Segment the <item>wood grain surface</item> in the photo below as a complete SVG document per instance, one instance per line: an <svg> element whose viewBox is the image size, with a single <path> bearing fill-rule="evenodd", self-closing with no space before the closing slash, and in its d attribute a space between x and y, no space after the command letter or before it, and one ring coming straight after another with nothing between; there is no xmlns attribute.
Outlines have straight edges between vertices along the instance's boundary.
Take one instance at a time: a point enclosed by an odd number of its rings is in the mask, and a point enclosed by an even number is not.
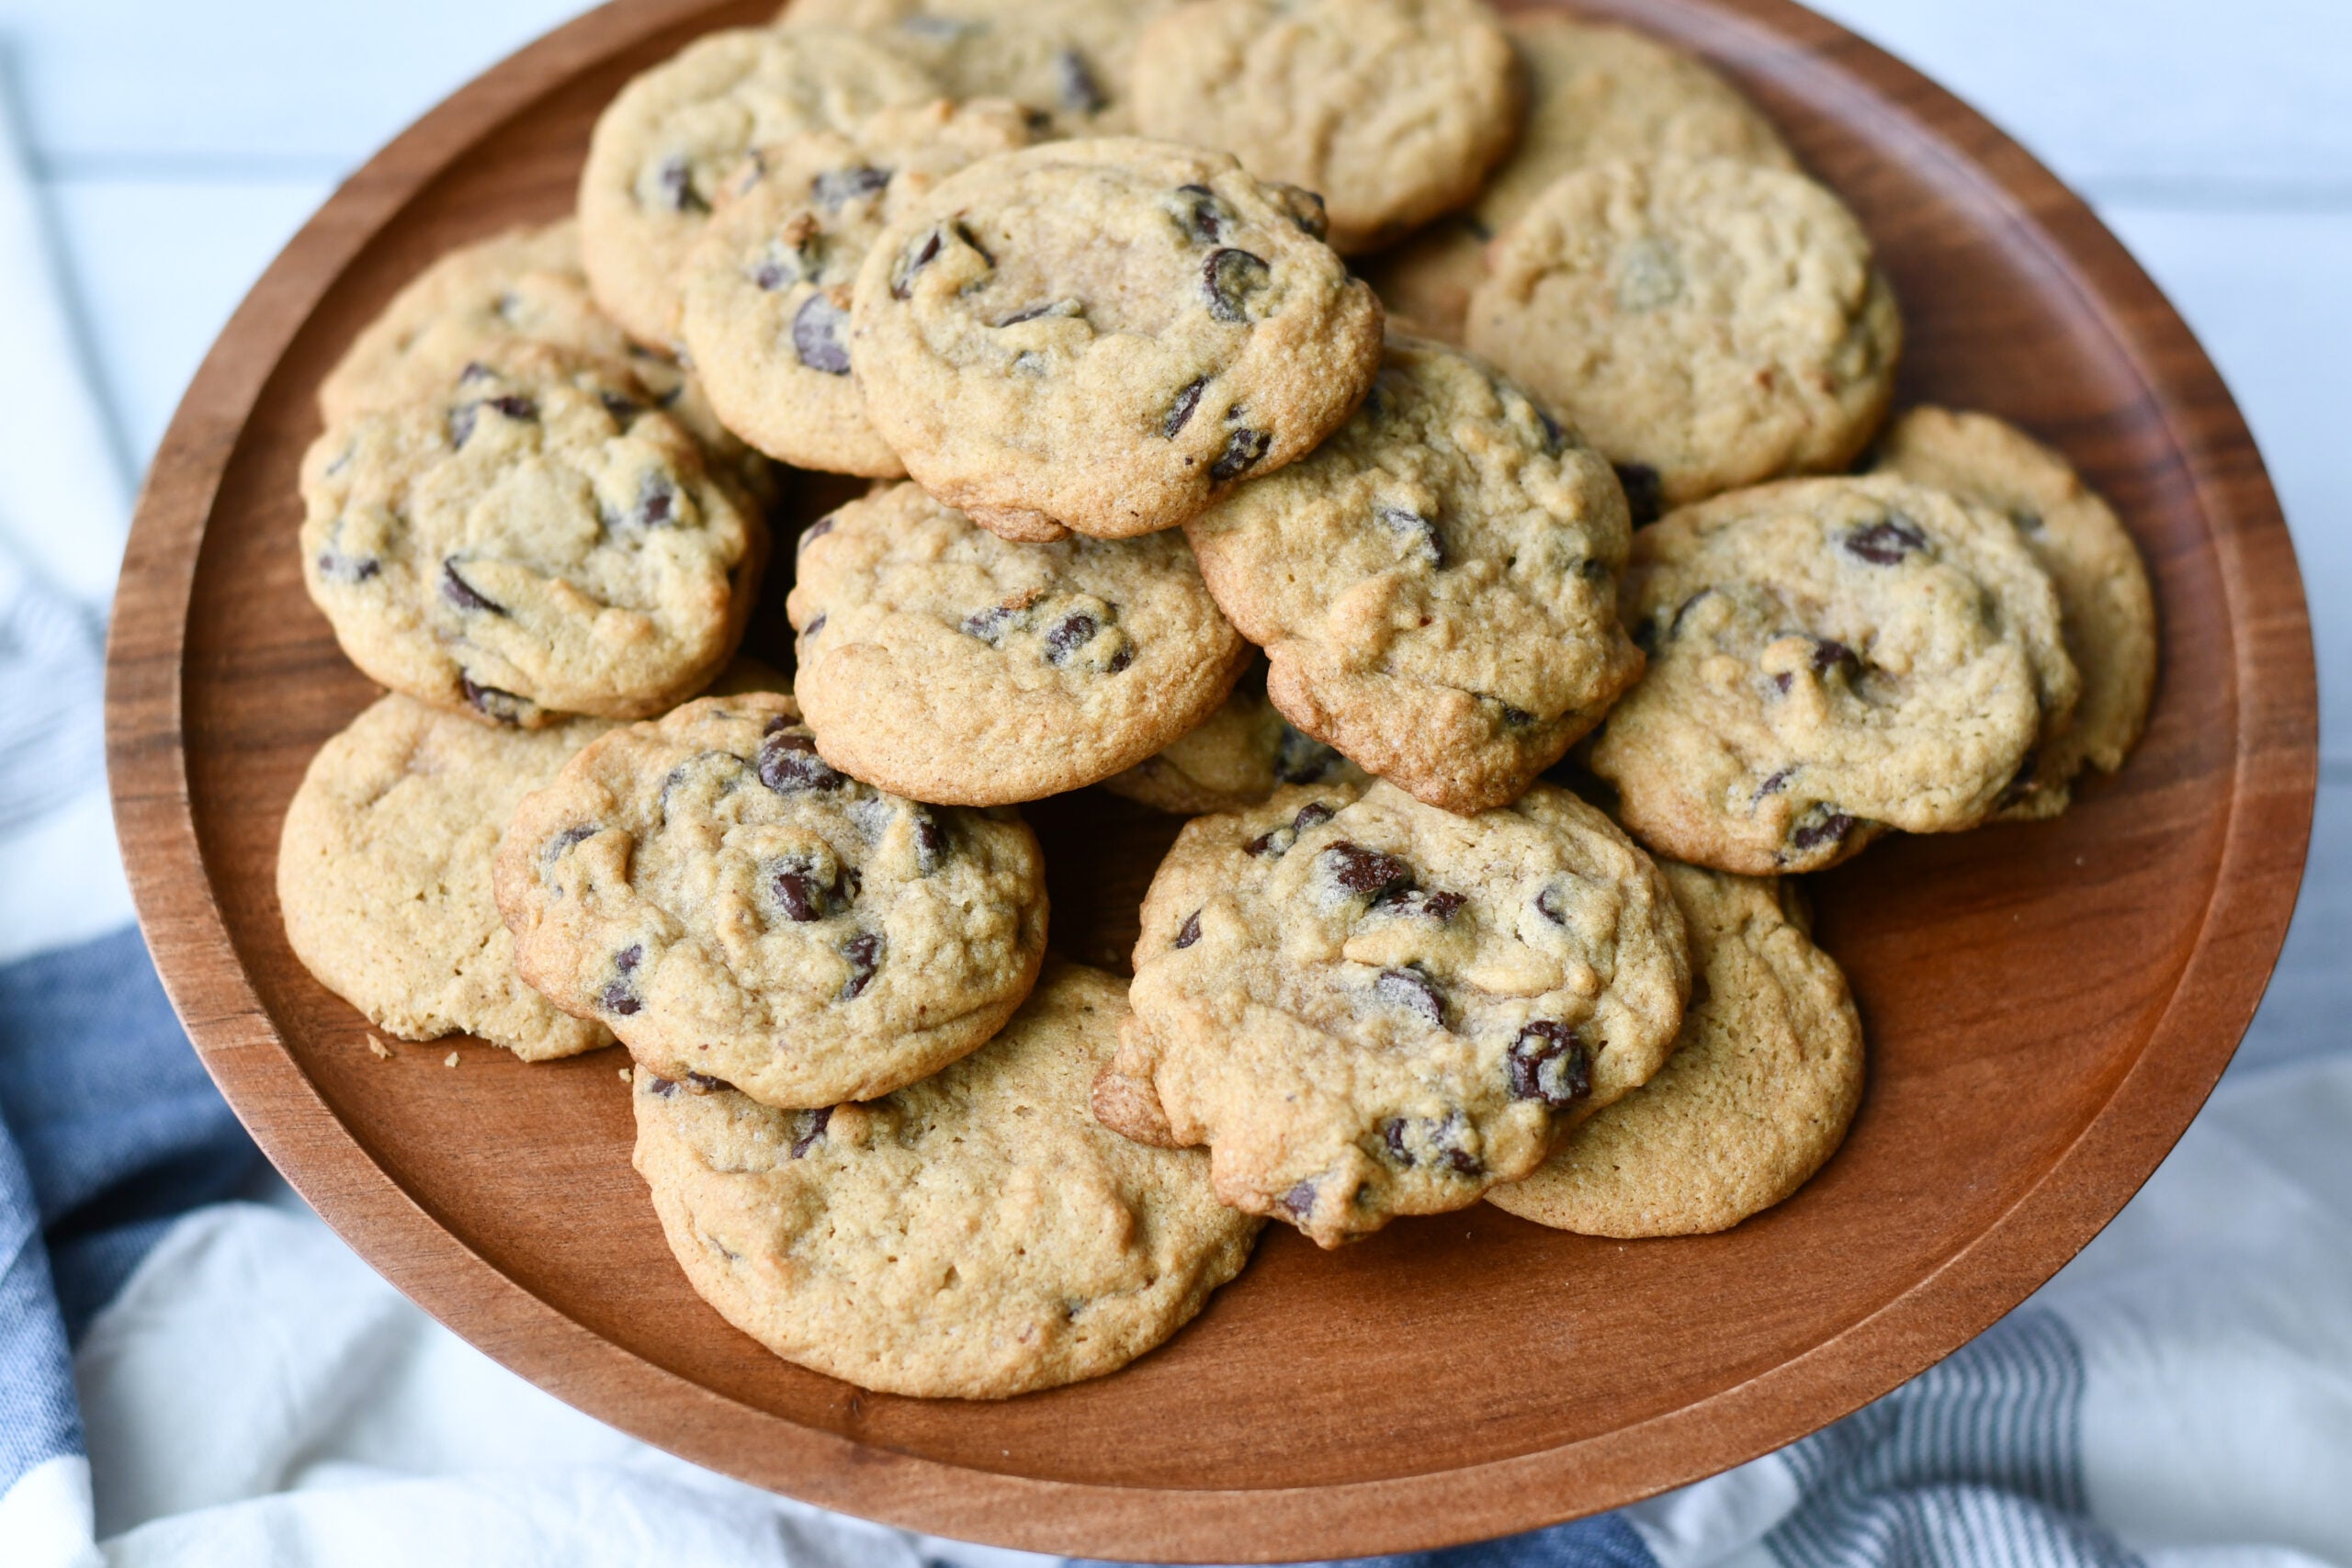
<svg viewBox="0 0 2352 1568"><path fill-rule="evenodd" d="M1625 1245L1553 1234L1487 1209L1401 1224L1334 1256L1276 1226L1248 1271L1173 1343L1110 1379L994 1405L876 1396L777 1361L727 1326L685 1287L628 1162L629 1116L617 1051L534 1067L472 1043L372 1055L362 1020L310 979L286 946L272 884L280 819L309 757L372 698L300 589L295 466L318 427L311 390L359 327L420 266L452 243L565 210L593 117L626 78L707 28L761 18L766 4L623 0L556 32L455 96L367 165L290 244L232 321L190 389L157 456L127 552L110 644L107 721L118 824L143 925L172 997L215 1078L279 1168L360 1253L453 1329L564 1400L684 1456L809 1501L959 1538L1092 1556L1238 1561L1396 1551L1497 1535L1616 1506L1778 1448L1894 1386L1980 1332L2072 1256L2154 1169L2229 1060L2276 958L2301 869L2317 764L2310 631L2288 538L2256 452L2219 378L2164 299L2077 200L1979 118L1904 66L1782 0L1592 0L1579 9L1630 19L1711 55L1766 102L1810 166L1850 201L1878 241L1912 328L1903 394L1994 410L2061 446L2116 503L2149 558L2165 624L2165 661L2150 734L2127 770L2056 822L1885 843L1815 883L1821 941L1851 975L1871 1043L1871 1087L1847 1147L1797 1199L1723 1236ZM1136 900L1174 824L1089 790L1030 808L1048 849L1058 948L1112 964L1133 938ZM752 645L774 658L783 641L772 610Z"/></svg>

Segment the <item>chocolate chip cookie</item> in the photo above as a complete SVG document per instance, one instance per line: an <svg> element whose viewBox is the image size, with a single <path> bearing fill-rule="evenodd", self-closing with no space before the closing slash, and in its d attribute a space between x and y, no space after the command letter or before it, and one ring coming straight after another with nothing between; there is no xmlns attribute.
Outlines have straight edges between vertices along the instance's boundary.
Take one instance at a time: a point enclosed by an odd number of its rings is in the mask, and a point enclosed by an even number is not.
<svg viewBox="0 0 2352 1568"><path fill-rule="evenodd" d="M944 100L881 110L852 134L813 130L756 153L731 186L681 272L683 341L727 425L775 458L805 468L880 478L902 478L905 468L870 423L850 373L850 289L868 249L889 220L944 176L982 157L1026 146L1035 136L1028 111L1005 99L954 105Z"/></svg>
<svg viewBox="0 0 2352 1568"><path fill-rule="evenodd" d="M613 1043L601 1024L560 1013L515 976L509 936L492 897L492 865L504 827L523 796L546 784L575 752L611 726L585 718L533 732L494 729L394 693L379 700L315 755L287 812L276 877L288 942L310 972L388 1033L415 1042L469 1032L534 1061L572 1055Z"/></svg>
<svg viewBox="0 0 2352 1568"><path fill-rule="evenodd" d="M767 536L735 489L713 480L695 440L623 371L536 345L515 343L468 365L436 396L331 425L305 456L301 480L306 513L300 535L305 584L351 660L379 682L436 705L467 709L490 721L536 728L567 713L626 718L659 712L702 688L731 655L753 604Z"/></svg>
<svg viewBox="0 0 2352 1568"><path fill-rule="evenodd" d="M1261 802L1281 785L1329 782L1363 785L1370 777L1329 746L1289 726L1266 697L1264 660L1253 657L1228 699L1201 724L1135 766L1102 781L1105 789L1160 811L1183 816L1234 810Z"/></svg>
<svg viewBox="0 0 2352 1568"><path fill-rule="evenodd" d="M1721 1232L1790 1196L1825 1164L1842 1141L1863 1092L1861 1027L1843 973L1808 937L1794 884L1739 877L1668 862L1664 867L1690 933L1693 992L1674 1052L1649 1083L1577 1125L1533 1176L1487 1194L1498 1208L1557 1229L1626 1239Z"/></svg>
<svg viewBox="0 0 2352 1568"><path fill-rule="evenodd" d="M1270 698L1293 725L1428 803L1467 814L1507 803L1591 728L1639 672L1643 660L1619 623L1615 592L1630 534L1624 500L1606 460L1514 386L1456 349L1392 334L1381 373L1354 416L1306 459L1239 489L1185 526L1211 592L1241 633L1268 650Z"/></svg>
<svg viewBox="0 0 2352 1568"><path fill-rule="evenodd" d="M1098 1115L1150 1141L1209 1145L1217 1194L1235 1208L1284 1219L1327 1247L1375 1230L1395 1215L1452 1211L1532 1171L1549 1153L1558 1119L1618 1100L1655 1073L1675 1037L1690 980L1683 925L1661 872L1601 814L1563 789L1538 784L1514 805L1468 818L1442 811L1381 784L1285 787L1259 807L1189 822L1156 875L1143 908L1129 1026L1094 1099Z"/></svg>
<svg viewBox="0 0 2352 1568"><path fill-rule="evenodd" d="M1487 251L1488 275L1472 294L1464 341L1552 406L1626 471L1629 494L1669 507L1777 476L1844 468L1867 446L1886 409L1902 338L1900 313L1862 228L1832 193L1799 175L1736 159L1617 162L1583 169L1555 181Z"/></svg>
<svg viewBox="0 0 2352 1568"><path fill-rule="evenodd" d="M565 1011L606 1024L642 1065L670 1079L724 1081L766 1105L804 1110L882 1095L936 1071L985 1042L1029 993L1043 952L1047 908L1037 841L1014 815L928 808L850 780L824 763L789 696L752 693L700 701L596 740L519 807L497 861L495 890L523 977Z"/></svg>
<svg viewBox="0 0 2352 1568"><path fill-rule="evenodd" d="M1477 0L1200 0L1166 12L1145 32L1134 89L1137 123L1146 135L1233 150L1255 174L1317 191L1327 205L1333 245L1348 254L1374 249L1470 200L1518 134L1522 105L1519 72L1509 42L1491 10Z"/></svg>
<svg viewBox="0 0 2352 1568"><path fill-rule="evenodd" d="M2068 726L2053 729L2047 716L2032 765L2003 808L2006 818L2033 818L2058 815L2071 802L2071 781L2086 763L2110 773L2118 770L2143 729L2157 671L2156 614L2148 579L2136 547L2114 513L2060 455L1993 416L1920 407L1899 417L1883 438L1877 458L1878 470L1947 491L2007 516L2056 591L2065 648L2081 675L2080 697Z"/></svg>
<svg viewBox="0 0 2352 1568"><path fill-rule="evenodd" d="M926 802L975 806L1011 804L1077 788L1132 766L1198 725L1226 699L1248 657L1247 645L1216 607L1181 534L1026 546L1000 538L909 483L847 504L804 533L787 613L797 633L797 694L824 759L854 776Z"/></svg>
<svg viewBox="0 0 2352 1568"><path fill-rule="evenodd" d="M1982 822L2020 776L2046 716L2072 712L2079 680L2060 639L2058 602L2049 581L2004 516L1893 477L1781 481L1682 509L1636 535L1624 591L1625 616L1651 654L1647 674L1612 711L1589 756L1592 770L1620 791L1620 818L1645 842L1680 860L1746 874L1818 870L1851 855L1884 829L1949 832Z"/></svg>
<svg viewBox="0 0 2352 1568"><path fill-rule="evenodd" d="M1001 1398L1101 1375L1122 1367L1174 1335L1246 1262L1261 1222L1217 1202L1202 1153L1143 1148L1102 1128L1088 1112L1089 1081L1113 1051L1125 988L1108 974L1056 962L999 1036L935 1076L876 1100L797 1111L773 1110L725 1088L668 1078L640 1066L634 1076L638 1169L647 1181L672 1249L696 1291L731 1323L785 1359L868 1389L924 1397Z"/></svg>
<svg viewBox="0 0 2352 1568"><path fill-rule="evenodd" d="M598 118L582 176L578 206L584 263L596 299L631 335L664 349L677 337L679 301L675 276L709 218L716 197L749 152L813 129L849 132L873 112L891 105L930 101L940 90L929 73L855 33L837 28L737 28L708 34L629 83Z"/></svg>
<svg viewBox="0 0 2352 1568"><path fill-rule="evenodd" d="M1253 179L1227 155L1127 138L1044 145L973 165L944 181L876 240L855 285L852 366L876 428L925 490L1007 537L1050 541L1069 530L1115 538L1177 525L1241 480L1273 471L1306 454L1354 408L1377 367L1382 311L1374 297L1320 240L1317 212L1304 194Z"/></svg>
<svg viewBox="0 0 2352 1568"><path fill-rule="evenodd" d="M1069 137L1117 134L1133 129L1128 93L1138 38L1149 21L1173 6L1173 0L795 0L777 19L784 26L824 25L854 28L930 71L953 98L1008 97L1047 113L1056 134Z"/></svg>
<svg viewBox="0 0 2352 1568"><path fill-rule="evenodd" d="M1550 8L1534 8L1507 16L1503 22L1527 78L1529 107L1520 141L1467 210L1437 221L1405 243L1370 261L1363 270L1392 310L1421 330L1449 341L1461 341L1471 292L1485 276L1484 246L1518 219L1555 180L1577 169L1606 162L1724 157L1793 171L1796 162L1767 118L1724 78L1692 56L1626 28L1580 21Z"/></svg>
<svg viewBox="0 0 2352 1568"><path fill-rule="evenodd" d="M771 465L722 425L692 376L668 358L634 343L594 304L580 263L577 224L568 220L549 225L513 230L448 252L405 286L358 336L319 389L320 408L328 424L439 395L468 366L517 342L537 344L593 358L624 363L659 406L676 419L699 444L714 474L738 482L754 505L773 502L778 488Z"/></svg>

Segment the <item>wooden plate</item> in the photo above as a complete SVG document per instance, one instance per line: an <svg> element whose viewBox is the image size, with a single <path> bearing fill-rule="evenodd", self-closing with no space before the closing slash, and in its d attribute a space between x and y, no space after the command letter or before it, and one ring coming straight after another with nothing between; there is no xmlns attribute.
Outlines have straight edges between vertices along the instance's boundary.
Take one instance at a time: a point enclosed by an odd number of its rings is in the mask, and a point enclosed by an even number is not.
<svg viewBox="0 0 2352 1568"><path fill-rule="evenodd" d="M1721 1237L1623 1245L1552 1234L1487 1209L1407 1223L1329 1257L1276 1226L1250 1269L1172 1344L1111 1379L994 1405L870 1395L770 1358L688 1292L628 1162L630 1121L616 1051L535 1068L470 1044L454 1072L437 1045L372 1056L359 1018L309 978L285 943L272 875L282 812L311 752L373 698L300 589L295 476L321 375L394 288L449 244L566 209L593 117L626 78L709 27L760 19L772 1L623 0L556 32L460 92L374 159L296 238L243 305L193 383L156 459L126 558L112 636L107 720L118 820L142 920L169 991L214 1077L277 1165L356 1249L457 1332L566 1401L673 1451L797 1497L952 1536L1082 1555L1238 1561L1385 1552L1494 1536L1619 1505L1764 1453L1856 1408L1968 1340L2047 1278L2113 1215L2177 1140L2234 1049L2282 942L2305 851L2316 767L2314 681L2305 610L2289 540L2256 451L2221 381L2166 302L2080 203L1983 119L1902 65L1782 0L1589 0L1722 62L1774 111L1808 164L1860 210L1906 304L1912 334L1904 394L1998 411L2059 444L2120 507L2154 570L2166 638L2154 722L2129 768L2055 823L1888 842L1815 883L1822 939L1851 974L1872 1045L1869 1096L1843 1153L1794 1201ZM1057 943L1102 963L1132 941L1136 894L1173 826L1090 791L1033 809L1053 861Z"/></svg>

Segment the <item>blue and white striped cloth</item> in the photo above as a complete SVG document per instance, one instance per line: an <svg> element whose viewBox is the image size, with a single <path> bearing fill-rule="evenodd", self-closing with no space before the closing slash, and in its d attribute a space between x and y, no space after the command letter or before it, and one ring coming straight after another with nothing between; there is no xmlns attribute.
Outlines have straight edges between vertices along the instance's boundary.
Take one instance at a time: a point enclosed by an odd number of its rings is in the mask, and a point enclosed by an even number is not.
<svg viewBox="0 0 2352 1568"><path fill-rule="evenodd" d="M480 1564L498 1568L789 1563L807 1568L1011 1568L1051 1561L910 1536L775 1498L662 1455L554 1402L440 1329L371 1272L268 1175L203 1074L166 1006L129 915L97 769L98 627L123 521L102 421L74 389L71 347L0 111L0 357L53 374L0 380L0 1568L288 1568ZM1783 1452L1621 1513L1514 1539L1387 1561L1415 1568L2274 1568L2352 1562L2352 1047L2338 1024L2290 1065L2236 1070L2163 1169L2108 1232L2027 1306L1912 1384Z"/></svg>

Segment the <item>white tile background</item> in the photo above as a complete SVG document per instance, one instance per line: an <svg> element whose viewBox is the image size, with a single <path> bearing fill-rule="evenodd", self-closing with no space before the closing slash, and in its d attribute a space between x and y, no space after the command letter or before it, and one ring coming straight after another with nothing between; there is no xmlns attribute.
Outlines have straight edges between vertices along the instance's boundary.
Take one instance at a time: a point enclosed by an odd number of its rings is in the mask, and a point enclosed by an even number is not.
<svg viewBox="0 0 2352 1568"><path fill-rule="evenodd" d="M2317 1049L2352 1011L2352 0L1815 0L1819 7L1933 75L1999 122L2088 197L2186 314L2226 377L2262 446L2297 538L2319 641L2325 761L2312 868L2286 960L2245 1054L2249 1065ZM253 278L335 183L415 115L473 73L578 8L561 0L0 0L0 54L28 122L17 128L50 207L90 359L131 471L143 466L203 351Z"/></svg>

